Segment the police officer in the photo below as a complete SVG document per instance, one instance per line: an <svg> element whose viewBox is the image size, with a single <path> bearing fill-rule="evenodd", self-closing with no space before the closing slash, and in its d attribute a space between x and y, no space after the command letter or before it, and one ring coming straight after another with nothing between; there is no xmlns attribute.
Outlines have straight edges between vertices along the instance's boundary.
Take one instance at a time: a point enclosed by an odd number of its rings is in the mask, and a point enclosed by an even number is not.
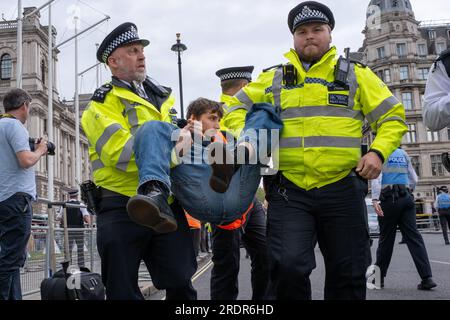
<svg viewBox="0 0 450 320"><path fill-rule="evenodd" d="M238 277L240 266L240 254L241 242L249 254L251 261L251 280L253 292L252 299L257 300L265 299L267 293L269 276L268 271L266 233L266 219L265 212L259 200L255 199L252 205L242 218L226 225L214 225L212 235L212 254L213 267L211 273L211 300L236 300L238 295ZM225 103L235 94L252 80L253 66L235 67L220 69L215 74L220 78L222 90L221 102ZM221 122L221 128L223 132L226 129Z"/></svg>
<svg viewBox="0 0 450 320"><path fill-rule="evenodd" d="M424 97L424 103L423 110L424 122L427 127L434 131L441 130L450 124L450 49L448 49L440 54L440 55L431 68L427 81Z"/></svg>
<svg viewBox="0 0 450 320"><path fill-rule="evenodd" d="M447 224L450 229L450 197L448 194L448 190L447 186L443 186L438 189L438 195L435 202L434 207L437 208L439 214L439 218L441 226L444 239L446 245L450 245L448 237Z"/></svg>
<svg viewBox="0 0 450 320"><path fill-rule="evenodd" d="M67 222L67 228L72 229L80 229L84 228L84 223L90 224L92 218L86 208L72 208L68 207L66 210ZM69 250L70 254L70 259L73 265L72 255L71 257L73 245L75 243L77 247L77 260L78 266L83 267L85 266L84 253L84 230L69 230L68 233ZM78 196L78 190L72 190L68 192L69 199L66 203L77 204L82 204L77 200ZM62 218L62 209L58 214L58 218ZM64 227L63 220L61 220L61 227Z"/></svg>
<svg viewBox="0 0 450 320"><path fill-rule="evenodd" d="M387 87L370 69L361 64L343 59L336 59L337 49L331 46L331 33L335 25L333 14L327 6L314 1L307 1L298 5L289 12L288 26L294 37L294 49L284 55L290 62L266 70L259 78L242 89L227 106L224 122L228 128L237 129L244 127L245 117L254 102L269 102L280 108L284 126L281 135L279 155L279 174L268 183L268 238L271 282L276 299L311 299L311 287L309 277L315 266L314 247L317 239L325 261L326 274L324 295L326 299L366 299L365 272L370 263L369 238L364 198L368 187L360 178L369 179L377 178L383 163L399 144L406 129L404 108ZM362 129L364 118L378 134L368 153L361 158Z"/></svg>
<svg viewBox="0 0 450 320"><path fill-rule="evenodd" d="M152 201L162 215L154 221L152 229L139 225L129 218L126 207L128 201L136 192L139 180L133 147L134 135L143 123L153 120L171 122L174 117L173 111L174 99L170 88L162 87L146 75L144 48L150 41L139 38L136 26L132 23L124 23L117 27L104 40L97 51L97 59L101 62L107 64L113 75L111 82L104 85L95 92L87 109L82 115L82 125L90 144L90 159L92 163L94 182L99 186L101 194L97 222L98 231L97 242L102 264L102 275L108 299L143 299L138 283L138 271L141 261L145 262L156 288L166 289L167 299L196 299L196 292L190 283L197 266L188 225L182 209L174 202L170 209L167 203L168 191L156 183L145 187L149 201Z"/></svg>
<svg viewBox="0 0 450 320"><path fill-rule="evenodd" d="M416 173L412 167L410 159L404 150L399 148L392 153L384 166L382 172L378 178L372 181L372 199L375 210L379 217L380 230L379 243L376 256L376 265L380 268L381 274L381 287L384 288L384 282L392 255L396 232L398 226L407 245L422 281L418 286L418 290L428 290L437 286L432 279L432 273L427 253L423 239L417 228L416 221L416 215L414 199L412 192L418 180Z"/></svg>

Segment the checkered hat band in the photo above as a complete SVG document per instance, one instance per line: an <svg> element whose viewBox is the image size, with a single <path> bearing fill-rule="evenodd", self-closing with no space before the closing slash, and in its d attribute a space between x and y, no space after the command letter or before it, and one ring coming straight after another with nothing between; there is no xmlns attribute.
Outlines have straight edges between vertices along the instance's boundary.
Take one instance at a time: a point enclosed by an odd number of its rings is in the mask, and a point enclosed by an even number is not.
<svg viewBox="0 0 450 320"><path fill-rule="evenodd" d="M102 55L102 60L106 63L107 60L109 56L114 50L120 46L125 43L128 43L133 40L138 40L139 38L138 34L134 31L133 30L129 30L115 38L108 46L104 51Z"/></svg>
<svg viewBox="0 0 450 320"><path fill-rule="evenodd" d="M304 10L296 16L294 20L293 26L296 26L303 21L305 21L315 19L329 23L329 19L328 18L325 14L320 11L316 10Z"/></svg>
<svg viewBox="0 0 450 320"><path fill-rule="evenodd" d="M222 81L234 79L251 79L252 75L252 73L248 72L229 72L231 73L227 73L220 76L220 80Z"/></svg>

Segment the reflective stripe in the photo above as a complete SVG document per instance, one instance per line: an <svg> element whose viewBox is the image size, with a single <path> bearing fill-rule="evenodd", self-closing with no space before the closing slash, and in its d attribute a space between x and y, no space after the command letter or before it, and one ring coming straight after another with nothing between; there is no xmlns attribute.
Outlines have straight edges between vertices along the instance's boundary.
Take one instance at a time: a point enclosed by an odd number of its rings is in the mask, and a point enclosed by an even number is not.
<svg viewBox="0 0 450 320"><path fill-rule="evenodd" d="M252 107L254 103L251 99L245 92L244 90L240 90L235 96L239 101L243 103L249 108L248 110Z"/></svg>
<svg viewBox="0 0 450 320"><path fill-rule="evenodd" d="M361 138L338 137L326 136L321 137L309 137L299 138L301 137L293 138L282 138L280 141L280 149L300 148L302 147L307 148L326 147L349 148L361 148Z"/></svg>
<svg viewBox="0 0 450 320"><path fill-rule="evenodd" d="M283 70L282 68L278 68L275 73L272 85L272 90L274 102L275 107L276 106L281 107L281 95L283 76Z"/></svg>
<svg viewBox="0 0 450 320"><path fill-rule="evenodd" d="M326 106L319 106L311 107L304 107L288 108L283 110L281 114L283 120L287 119L291 119L301 117L314 117L318 116L329 117L339 117L356 119L362 121L363 121L364 117L361 111L352 110L347 108L342 107Z"/></svg>
<svg viewBox="0 0 450 320"><path fill-rule="evenodd" d="M229 108L227 108L226 111L228 113L232 112L236 110L242 109L248 111L250 111L251 107L249 107L246 105L238 105L240 106L236 106Z"/></svg>
<svg viewBox="0 0 450 320"><path fill-rule="evenodd" d="M349 84L349 102L348 107L350 108L354 108L355 102L355 98L357 90L359 86L359 85L356 78L355 69L355 64L351 64L348 76Z"/></svg>
<svg viewBox="0 0 450 320"><path fill-rule="evenodd" d="M102 150L106 144L114 134L118 131L122 129L122 126L119 124L113 124L108 127L105 130L101 136L98 140L96 144L96 151L99 157L101 156Z"/></svg>
<svg viewBox="0 0 450 320"><path fill-rule="evenodd" d="M407 125L407 124L404 119L400 118L402 117L395 116L393 117L384 119L384 120L378 123L377 129L378 129L382 126L381 125L387 122L394 121L399 121L406 125Z"/></svg>
<svg viewBox="0 0 450 320"><path fill-rule="evenodd" d="M391 96L382 102L379 106L366 116L367 121L368 120L369 124L372 124L378 120L387 113L396 105L400 102L393 96Z"/></svg>
<svg viewBox="0 0 450 320"><path fill-rule="evenodd" d="M121 154L117 163L116 168L122 171L126 172L127 167L131 160L133 152L134 138L135 137L131 137L127 142L122 150Z"/></svg>
<svg viewBox="0 0 450 320"><path fill-rule="evenodd" d="M384 166L382 172L385 173L389 173L408 174L408 168L400 167L392 167Z"/></svg>
<svg viewBox="0 0 450 320"><path fill-rule="evenodd" d="M92 164L92 170L95 171L97 170L105 167L103 163L98 159L98 160L93 161Z"/></svg>
<svg viewBox="0 0 450 320"><path fill-rule="evenodd" d="M302 138L282 138L280 141L279 145L281 149L300 148L302 147Z"/></svg>
<svg viewBox="0 0 450 320"><path fill-rule="evenodd" d="M361 148L361 138L339 137L323 136L325 137L304 137L304 148L326 147L349 148Z"/></svg>
<svg viewBox="0 0 450 320"><path fill-rule="evenodd" d="M125 105L125 111L128 117L128 122L131 128L131 134L134 136L138 128L139 122L137 115L137 110L134 108L140 103L130 103L128 100L121 98L121 102Z"/></svg>

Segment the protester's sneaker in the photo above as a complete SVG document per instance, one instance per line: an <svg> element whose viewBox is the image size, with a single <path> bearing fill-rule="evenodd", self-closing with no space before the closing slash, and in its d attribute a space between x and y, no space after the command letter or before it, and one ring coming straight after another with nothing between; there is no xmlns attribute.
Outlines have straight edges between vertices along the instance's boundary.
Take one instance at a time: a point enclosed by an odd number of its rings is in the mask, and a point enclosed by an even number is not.
<svg viewBox="0 0 450 320"><path fill-rule="evenodd" d="M419 285L418 286L418 290L430 290L438 285L433 281L433 279L431 277L429 278L423 279Z"/></svg>
<svg viewBox="0 0 450 320"><path fill-rule="evenodd" d="M177 223L171 209L167 202L169 192L165 186L161 183L156 181L150 181L143 185L138 192L138 194L130 199L127 204L127 209L129 217L135 222L139 224L153 229L159 233L167 233L175 231L177 228Z"/></svg>

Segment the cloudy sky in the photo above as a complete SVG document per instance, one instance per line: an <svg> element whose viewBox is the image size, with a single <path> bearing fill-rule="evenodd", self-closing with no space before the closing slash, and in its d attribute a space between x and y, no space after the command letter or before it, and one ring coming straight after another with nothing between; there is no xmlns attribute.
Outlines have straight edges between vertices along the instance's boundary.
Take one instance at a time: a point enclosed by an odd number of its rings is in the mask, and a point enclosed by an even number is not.
<svg viewBox="0 0 450 320"><path fill-rule="evenodd" d="M217 100L220 94L219 80L215 75L216 70L224 67L250 65L255 65L254 78L264 68L284 62L283 54L292 47L292 36L287 26L287 13L301 1L295 0L154 0L141 1L105 0L56 0L52 8L53 23L58 31L57 44L74 35L73 19L74 11L80 18L80 31L103 19L106 14L112 19L81 36L79 43L79 68L80 72L95 64L95 43L100 43L106 35L118 25L127 21L133 22L138 26L140 37L149 39L151 43L146 49L147 66L149 75L160 83L173 88L179 108L179 94L177 56L170 49L176 40L176 32L181 33L182 42L189 48L182 56L183 70L184 105L201 96ZM321 0L334 11L336 27L333 33L333 41L340 51L345 47L350 47L354 51L361 47L363 39L362 31L366 22L366 11L370 0ZM60 48L58 88L61 98L72 99L74 92L74 43L72 41ZM411 0L416 19L420 21L450 19L450 0ZM0 12L7 21L17 18L17 0L8 1L2 0L0 4ZM95 69L84 75L80 82L82 93L91 93L96 89ZM23 7L33 6L39 7L48 0L23 0ZM48 9L41 11L41 24L48 25ZM110 76L109 70L102 67L102 81L107 81Z"/></svg>

